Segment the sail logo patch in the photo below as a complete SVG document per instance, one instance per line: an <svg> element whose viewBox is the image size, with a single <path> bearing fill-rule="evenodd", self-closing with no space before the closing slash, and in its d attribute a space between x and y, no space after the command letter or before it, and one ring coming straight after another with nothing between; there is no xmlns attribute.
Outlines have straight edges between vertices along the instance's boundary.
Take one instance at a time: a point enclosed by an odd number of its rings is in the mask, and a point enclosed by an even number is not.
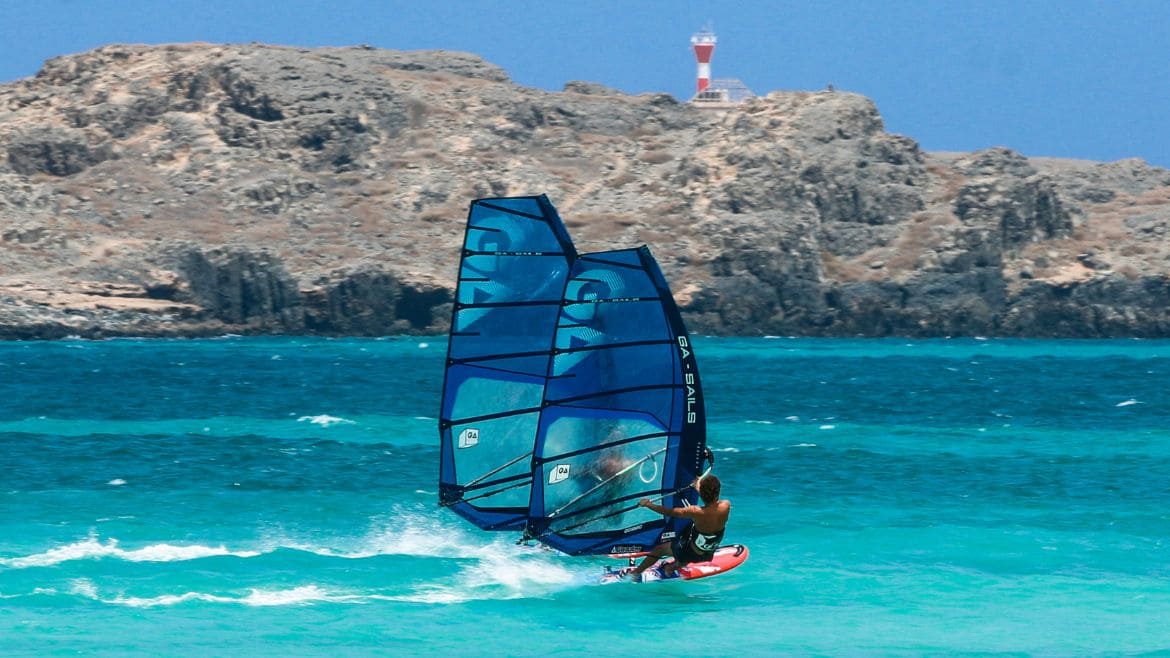
<svg viewBox="0 0 1170 658"><path fill-rule="evenodd" d="M548 484L552 485L568 479L570 472L570 464L556 464L550 473L549 476Z"/></svg>
<svg viewBox="0 0 1170 658"><path fill-rule="evenodd" d="M458 438L458 448L462 449L472 447L478 444L479 440L479 431L475 428L467 428L462 430Z"/></svg>
<svg viewBox="0 0 1170 658"><path fill-rule="evenodd" d="M686 423L691 424L697 422L697 391L695 374L692 372L685 372L684 379L686 386ZM682 360L687 370L691 370L691 364L688 360L692 354L689 348L689 342L686 336L678 336L678 344L680 349Z"/></svg>

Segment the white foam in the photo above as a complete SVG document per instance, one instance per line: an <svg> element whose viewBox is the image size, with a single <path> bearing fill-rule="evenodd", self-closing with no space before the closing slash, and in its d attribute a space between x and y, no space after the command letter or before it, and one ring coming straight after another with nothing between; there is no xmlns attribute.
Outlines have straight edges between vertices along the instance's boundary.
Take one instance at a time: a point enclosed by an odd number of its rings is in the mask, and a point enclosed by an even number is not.
<svg viewBox="0 0 1170 658"><path fill-rule="evenodd" d="M420 349L424 349L429 347L429 343L425 342L421 342L417 345Z"/></svg>
<svg viewBox="0 0 1170 658"><path fill-rule="evenodd" d="M793 444L791 447L798 448L802 448L817 447L817 444L813 443L801 443L797 444Z"/></svg>
<svg viewBox="0 0 1170 658"><path fill-rule="evenodd" d="M556 562L548 552L534 549L518 552L515 546L506 546L497 542L485 548L476 562L465 566L456 576L446 582L430 583L420 586L409 594L371 597L399 601L438 604L453 604L476 600L498 600L545 597L555 591L581 583L583 579L570 569Z"/></svg>
<svg viewBox="0 0 1170 658"><path fill-rule="evenodd" d="M309 422L315 425L319 425L326 427L337 424L355 424L355 421L323 414L314 416L302 416L297 419L297 422Z"/></svg>
<svg viewBox="0 0 1170 658"><path fill-rule="evenodd" d="M1114 406L1119 407L1123 407L1140 404L1144 404L1136 399L1130 399L1119 403Z"/></svg>
<svg viewBox="0 0 1170 658"><path fill-rule="evenodd" d="M131 550L120 547L117 540L94 537L25 557L0 559L0 567L20 568L53 565L74 560L115 558L135 562L166 562L229 555L248 558L284 548L335 558L358 559L387 555L408 556L439 560L449 569L448 575L395 592L333 591L314 584L291 585L281 589L250 589L247 593L227 591L166 593L154 596L133 596L109 592L103 598L94 582L82 578L71 582L69 593L105 603L136 608L164 607L196 602L258 607L332 603L360 604L379 599L449 605L468 601L547 597L554 591L594 581L584 575L582 562L539 547L517 546L512 537L471 531L450 514L434 515L426 505L398 505L386 516L373 519L373 525L365 535L326 545L315 541L301 542L281 538L264 542L262 551L232 551L223 546L158 543Z"/></svg>
<svg viewBox="0 0 1170 658"><path fill-rule="evenodd" d="M481 541L476 541L461 527L444 524L436 517L406 512L396 507L397 514L378 528L373 530L359 542L358 548L355 552L334 554L339 557L361 558L376 555L399 555L456 558L472 558L480 556L484 550L492 546L485 547Z"/></svg>
<svg viewBox="0 0 1170 658"><path fill-rule="evenodd" d="M800 420L799 416L792 415L784 417L786 421L794 422L798 422Z"/></svg>
<svg viewBox="0 0 1170 658"><path fill-rule="evenodd" d="M120 478L116 478L106 483L111 486L121 486L126 484L125 480Z"/></svg>
<svg viewBox="0 0 1170 658"><path fill-rule="evenodd" d="M712 449L713 452L728 453L737 453L741 451L737 448L733 447L724 448Z"/></svg>
<svg viewBox="0 0 1170 658"><path fill-rule="evenodd" d="M184 561L219 556L253 557L261 554L255 551L231 551L222 545L216 547L197 545L174 545L165 543L150 545L140 549L126 550L118 547L118 541L112 538L103 543L93 536L85 540L49 550L43 553L14 558L0 558L0 566L15 568L44 567L72 561L88 559L115 558L133 562L161 562Z"/></svg>
<svg viewBox="0 0 1170 658"><path fill-rule="evenodd" d="M751 424L755 424L770 425L774 424L774 421L766 420L748 420L744 423Z"/></svg>
<svg viewBox="0 0 1170 658"><path fill-rule="evenodd" d="M831 424L826 424L819 426L819 429L824 430L830 430L835 429L835 425Z"/></svg>
<svg viewBox="0 0 1170 658"><path fill-rule="evenodd" d="M285 590L271 590L253 589L248 596L238 599L239 603L251 606L273 606L298 604L318 601L335 602L342 602L355 600L361 598L357 595L347 594L332 594L313 585L308 585Z"/></svg>
<svg viewBox="0 0 1170 658"><path fill-rule="evenodd" d="M139 608L162 606L168 606L195 600L209 602L232 602L232 598L194 592L188 592L181 595L164 595L146 598L140 597L118 597L107 602L109 603Z"/></svg>
<svg viewBox="0 0 1170 658"><path fill-rule="evenodd" d="M458 560L456 573L439 581L419 585L407 593L362 596L361 600L387 600L439 604L461 603L467 601L543 597L553 591L580 582L581 578L565 565L565 558L548 550L515 544L512 536L505 537L498 534L472 533L452 516L449 520L415 507L396 506L385 520L376 520L374 528L362 539L342 550L318 546L300 546L301 550L332 557L359 559L380 555L399 555Z"/></svg>
<svg viewBox="0 0 1170 658"><path fill-rule="evenodd" d="M97 599L97 587L93 582L85 578L81 578L70 581L70 586L69 593L91 599Z"/></svg>
<svg viewBox="0 0 1170 658"><path fill-rule="evenodd" d="M343 539L341 544L329 545L282 536L269 537L265 543L273 549L284 548L327 557L347 559L362 559L385 555L399 555L446 558L462 558L477 557L483 546L470 538L465 529L452 517L449 523L443 523L442 518L413 508L395 506L391 514L384 519L378 518L374 520L374 526L365 535Z"/></svg>
<svg viewBox="0 0 1170 658"><path fill-rule="evenodd" d="M294 605L316 602L352 602L370 598L351 594L333 594L314 585L307 585L288 589L272 590L252 589L248 595L241 597L235 597L195 592L189 592L178 595L162 595L154 597L119 597L102 602L139 608L176 605L190 601L237 604L255 607Z"/></svg>

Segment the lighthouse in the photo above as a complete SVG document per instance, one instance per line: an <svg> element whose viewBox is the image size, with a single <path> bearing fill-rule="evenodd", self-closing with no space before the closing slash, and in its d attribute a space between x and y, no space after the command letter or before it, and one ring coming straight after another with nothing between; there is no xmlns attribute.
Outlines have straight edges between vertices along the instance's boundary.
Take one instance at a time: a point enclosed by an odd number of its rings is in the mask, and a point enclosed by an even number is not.
<svg viewBox="0 0 1170 658"><path fill-rule="evenodd" d="M712 79L710 63L718 39L709 25L692 35L690 41L697 63L696 93L690 102L696 107L711 109L729 109L755 96L740 80L732 78Z"/></svg>
<svg viewBox="0 0 1170 658"><path fill-rule="evenodd" d="M696 93L700 93L707 89L710 84L711 76L710 64L716 44L716 35L708 27L698 32L693 34L690 41L694 52L697 64L697 83Z"/></svg>

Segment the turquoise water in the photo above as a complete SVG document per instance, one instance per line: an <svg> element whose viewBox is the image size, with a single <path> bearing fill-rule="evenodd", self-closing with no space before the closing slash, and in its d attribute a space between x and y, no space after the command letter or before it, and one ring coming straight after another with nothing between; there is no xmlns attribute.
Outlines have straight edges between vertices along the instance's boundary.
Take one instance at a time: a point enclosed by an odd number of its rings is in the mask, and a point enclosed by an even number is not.
<svg viewBox="0 0 1170 658"><path fill-rule="evenodd" d="M213 340L0 343L0 655L584 655L688 653L703 655L852 655L997 653L1056 656L1170 651L1170 341L699 339L698 347L719 474L734 505L727 541L749 544L753 555L742 568L717 578L681 583L594 585L605 558L570 558L513 543L514 536L478 531L436 505L438 396L445 345L439 339L348 340L228 338Z"/></svg>

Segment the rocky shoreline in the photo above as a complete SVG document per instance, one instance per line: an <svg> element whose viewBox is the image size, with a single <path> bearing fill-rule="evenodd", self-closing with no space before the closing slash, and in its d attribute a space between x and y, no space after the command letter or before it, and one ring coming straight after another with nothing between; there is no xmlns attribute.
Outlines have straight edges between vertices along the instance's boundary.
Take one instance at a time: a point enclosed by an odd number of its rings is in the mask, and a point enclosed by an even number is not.
<svg viewBox="0 0 1170 658"><path fill-rule="evenodd" d="M35 77L0 86L0 339L257 334L377 335L445 332L466 204L477 197L548 193L583 251L649 244L659 260L693 332L726 335L1118 337L1170 337L1170 172L1136 160L1102 163L1024 157L1003 147L971 153L926 153L909 137L887 133L871 100L847 92L776 92L727 111L700 110L661 94L629 96L593 83L570 82L561 93L518 87L500 68L464 53L185 44L168 46L113 46L49 61Z"/></svg>

